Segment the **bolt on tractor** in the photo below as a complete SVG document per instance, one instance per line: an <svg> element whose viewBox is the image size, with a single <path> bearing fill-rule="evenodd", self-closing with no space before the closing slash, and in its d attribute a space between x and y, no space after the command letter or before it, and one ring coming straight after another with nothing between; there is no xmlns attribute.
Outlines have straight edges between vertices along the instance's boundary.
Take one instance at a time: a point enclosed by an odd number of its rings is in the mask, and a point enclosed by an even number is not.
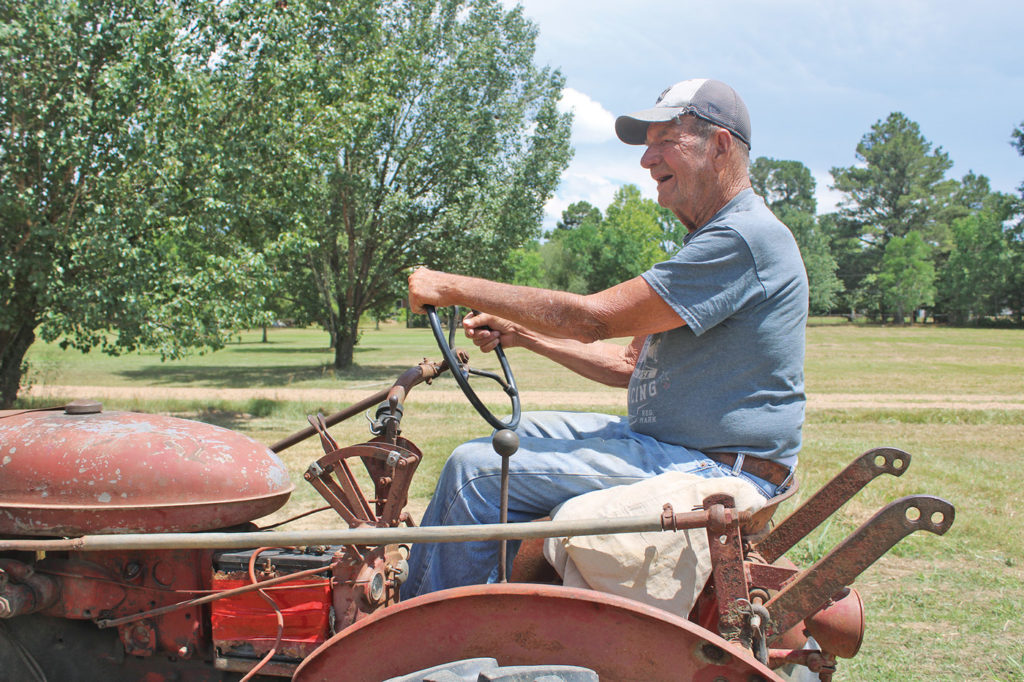
<svg viewBox="0 0 1024 682"><path fill-rule="evenodd" d="M431 310L430 321L444 361L425 361L401 374L392 386L330 416L310 417L310 426L269 447L221 427L167 416L105 411L96 401L75 401L59 408L0 412L0 678L15 680L206 680L269 679L370 681L485 680L680 680L723 682L833 679L838 659L856 655L865 630L862 598L848 585L901 539L918 530L944 534L954 521L953 505L933 496L911 496L892 502L808 568L797 567L784 555L877 476L905 474L912 458L898 449L880 448L864 453L777 524L771 516L796 485L755 512L739 511L729 495L711 495L697 508L674 509L667 498L659 515L419 528L404 507L422 453L400 428L410 389L450 370L472 404L495 429L495 454L506 464L517 448L518 393L508 362L499 355L503 376L472 369ZM606 592L564 586L538 550L543 539L633 533L677 533L686 528L707 534L712 573L690 612L675 612ZM498 582L446 590L402 601L399 595L412 542L523 541L508 576L501 561ZM281 508L294 488L277 452L316 435L326 451L303 474L348 528L291 531L259 527L253 522ZM467 380L475 373L495 379L512 399L512 419L499 421L480 401ZM376 407L367 442L341 447L328 432L332 425ZM366 495L353 469L360 462L374 488Z"/></svg>

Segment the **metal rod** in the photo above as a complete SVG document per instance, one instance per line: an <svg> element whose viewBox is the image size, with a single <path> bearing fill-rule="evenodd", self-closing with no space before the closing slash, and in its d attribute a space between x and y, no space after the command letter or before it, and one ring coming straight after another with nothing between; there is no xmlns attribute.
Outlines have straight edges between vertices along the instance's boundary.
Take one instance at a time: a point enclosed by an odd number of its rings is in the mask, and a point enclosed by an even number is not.
<svg viewBox="0 0 1024 682"><path fill-rule="evenodd" d="M386 400L390 403L393 410L400 407L408 393L412 388L422 382L431 380L447 369L445 363L435 363L425 360L418 365L403 372L391 387L382 390L342 410L324 418L324 427L330 427L366 410ZM317 433L316 427L311 426L290 435L269 447L276 453L294 445Z"/></svg>
<svg viewBox="0 0 1024 682"><path fill-rule="evenodd" d="M328 427L336 424L375 406L387 398L390 387L378 392L348 407L325 418L325 423ZM294 445L316 434L316 429L311 426L286 437L270 446L270 450L277 453Z"/></svg>
<svg viewBox="0 0 1024 682"><path fill-rule="evenodd" d="M363 528L235 533L221 532L193 533L89 535L68 539L0 539L0 551L96 551L182 549L244 549L265 546L301 546L325 544L375 546L384 544L444 542L484 541L660 531L664 529L661 517L645 515L607 519L586 519L566 521L542 521L496 524L426 527ZM675 529L707 527L708 513L703 511L675 513Z"/></svg>
<svg viewBox="0 0 1024 682"><path fill-rule="evenodd" d="M509 471L509 456L502 455L500 487L500 505L499 520L500 524L507 524L508 520ZM498 574L498 582L503 583L507 582L507 539L502 539L500 543Z"/></svg>

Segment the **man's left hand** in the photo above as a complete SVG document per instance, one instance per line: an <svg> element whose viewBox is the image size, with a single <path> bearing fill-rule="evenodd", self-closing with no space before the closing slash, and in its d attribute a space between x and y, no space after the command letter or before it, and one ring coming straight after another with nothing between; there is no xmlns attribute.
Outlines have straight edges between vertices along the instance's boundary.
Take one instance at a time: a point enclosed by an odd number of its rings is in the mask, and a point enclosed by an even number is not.
<svg viewBox="0 0 1024 682"><path fill-rule="evenodd" d="M456 304L447 293L445 284L447 279L447 273L433 271L425 267L421 267L414 270L408 277L409 306L413 313L425 314L424 305L434 305L436 308Z"/></svg>

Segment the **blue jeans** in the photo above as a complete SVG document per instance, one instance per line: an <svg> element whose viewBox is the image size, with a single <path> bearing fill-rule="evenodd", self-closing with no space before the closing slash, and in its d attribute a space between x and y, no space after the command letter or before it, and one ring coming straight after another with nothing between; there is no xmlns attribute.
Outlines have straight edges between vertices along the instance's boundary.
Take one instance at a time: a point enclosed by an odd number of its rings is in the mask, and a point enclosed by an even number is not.
<svg viewBox="0 0 1024 682"><path fill-rule="evenodd" d="M689 472L707 478L730 476L733 472L706 457L699 451L662 442L630 430L627 418L595 413L533 412L524 414L516 431L520 438L519 451L510 458L509 522L521 522L547 516L554 507L569 499L594 490L632 483L669 471ZM434 494L420 524L426 526L488 524L499 523L501 457L492 448L490 438L482 438L457 446L444 466ZM415 544L409 557L410 575L400 591L404 599L442 589L496 581L498 572L499 541ZM759 479L740 474L755 484L767 498L775 494L775 487ZM519 542L508 542L509 571Z"/></svg>

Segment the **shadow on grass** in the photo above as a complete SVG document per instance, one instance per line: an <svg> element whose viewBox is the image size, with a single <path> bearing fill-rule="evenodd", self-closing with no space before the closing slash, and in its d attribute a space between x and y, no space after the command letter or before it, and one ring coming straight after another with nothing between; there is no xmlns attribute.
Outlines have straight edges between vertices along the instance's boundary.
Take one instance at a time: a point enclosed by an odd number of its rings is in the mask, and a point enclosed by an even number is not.
<svg viewBox="0 0 1024 682"><path fill-rule="evenodd" d="M306 366L284 365L278 366L250 365L246 366L228 365L215 366L205 365L185 365L175 364L149 367L118 372L119 375L131 380L156 385L191 385L223 388L278 387L299 383L333 378L339 381L384 382L396 379L409 366L397 364L367 365L356 366L343 371L335 371L331 365Z"/></svg>
<svg viewBox="0 0 1024 682"><path fill-rule="evenodd" d="M208 406L203 408L196 413L188 416L187 418L228 429L235 431L241 430L245 426L251 423L252 419L252 415L240 412Z"/></svg>
<svg viewBox="0 0 1024 682"><path fill-rule="evenodd" d="M300 347L293 346L289 347L271 343L265 344L255 344L247 343L242 345L227 345L218 352L224 353L247 354L252 353L256 354L260 353L277 354L302 354L325 355L329 356L333 354L332 349L325 347Z"/></svg>

